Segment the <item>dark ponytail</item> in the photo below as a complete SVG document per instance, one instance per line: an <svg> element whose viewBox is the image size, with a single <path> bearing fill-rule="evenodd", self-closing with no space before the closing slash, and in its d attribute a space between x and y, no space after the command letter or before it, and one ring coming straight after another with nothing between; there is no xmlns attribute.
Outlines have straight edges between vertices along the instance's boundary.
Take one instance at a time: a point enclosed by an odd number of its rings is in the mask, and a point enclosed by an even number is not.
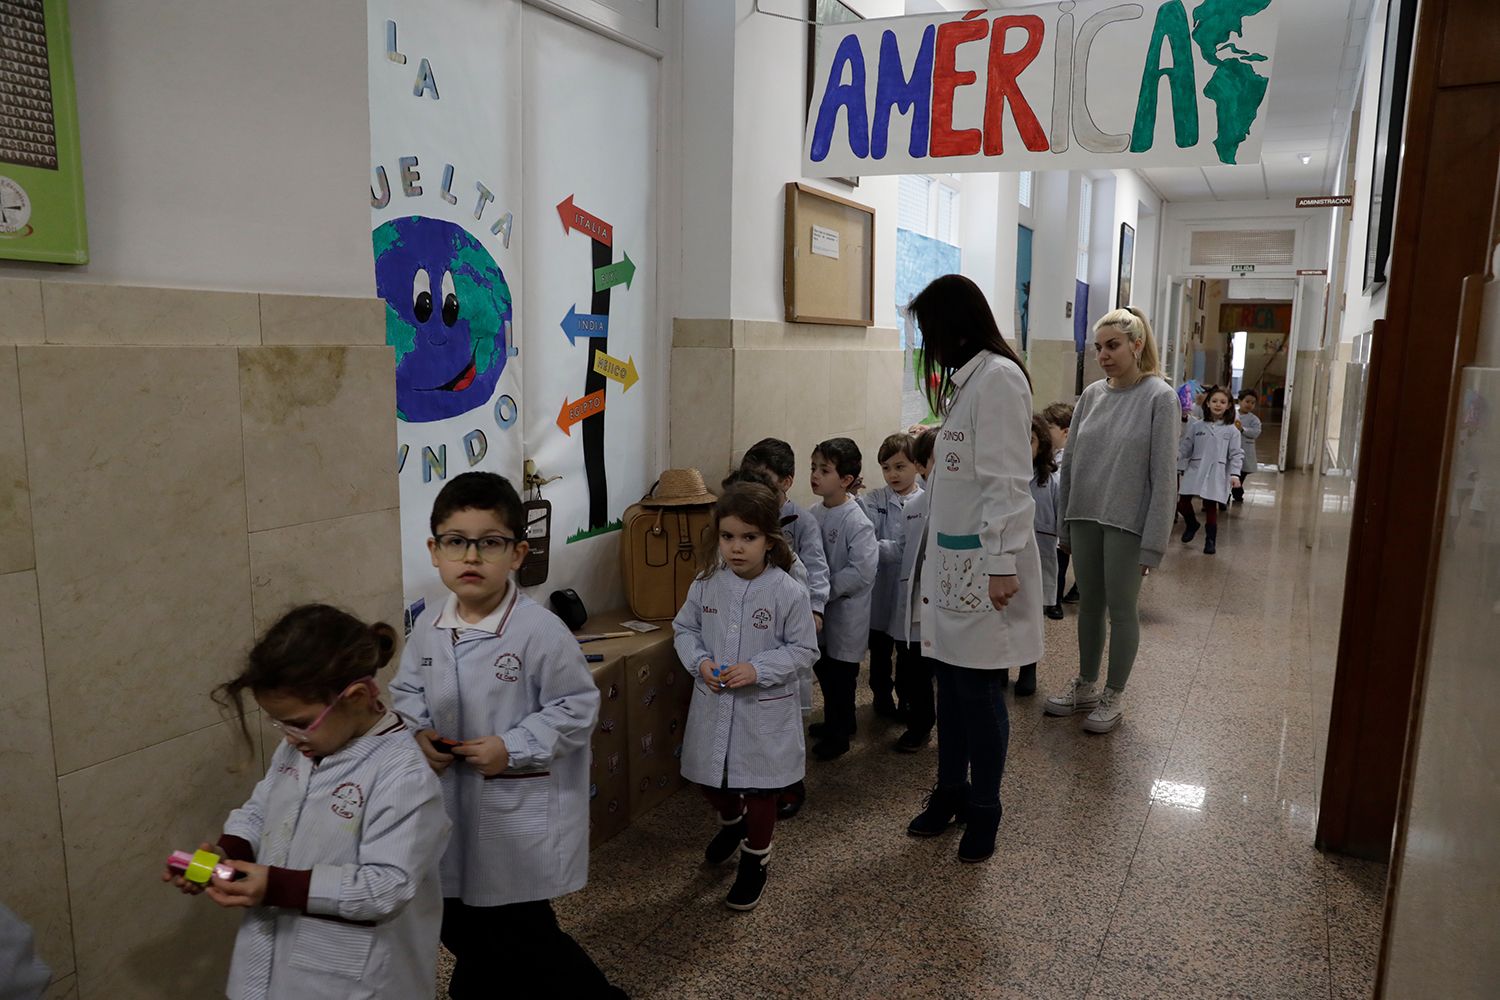
<svg viewBox="0 0 1500 1000"><path fill-rule="evenodd" d="M352 683L375 674L390 662L397 648L397 634L391 626L382 622L367 624L347 612L327 605L313 604L296 607L275 623L252 649L240 674L213 691L214 701L237 717L246 742L252 742L245 716L242 693L278 690L310 702L331 702Z"/></svg>

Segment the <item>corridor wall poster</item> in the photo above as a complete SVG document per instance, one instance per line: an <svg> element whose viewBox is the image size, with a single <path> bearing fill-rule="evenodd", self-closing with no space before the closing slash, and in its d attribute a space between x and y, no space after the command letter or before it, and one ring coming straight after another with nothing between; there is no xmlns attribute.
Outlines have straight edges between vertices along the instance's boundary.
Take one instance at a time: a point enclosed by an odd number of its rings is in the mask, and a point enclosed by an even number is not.
<svg viewBox="0 0 1500 1000"><path fill-rule="evenodd" d="M923 15L819 26L819 57L804 144L804 173L809 177L1094 168L1135 168L1253 163L1259 160L1277 32L1277 11L1286 0L1079 0L1014 9Z"/></svg>
<svg viewBox="0 0 1500 1000"><path fill-rule="evenodd" d="M0 0L0 258L80 265L89 262L79 135L66 0Z"/></svg>
<svg viewBox="0 0 1500 1000"><path fill-rule="evenodd" d="M520 0L368 0L372 239L377 294L385 301L386 339L395 350L398 445L394 458L400 489L403 572L407 622L444 593L426 547L432 501L447 480L466 471L494 471L521 487L523 463L518 293L521 286Z"/></svg>

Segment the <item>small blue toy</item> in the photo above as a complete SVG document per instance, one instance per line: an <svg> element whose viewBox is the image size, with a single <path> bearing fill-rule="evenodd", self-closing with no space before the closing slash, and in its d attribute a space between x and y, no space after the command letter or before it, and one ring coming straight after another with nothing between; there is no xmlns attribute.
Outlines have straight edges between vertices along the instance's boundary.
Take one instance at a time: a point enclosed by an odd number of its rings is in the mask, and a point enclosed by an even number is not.
<svg viewBox="0 0 1500 1000"><path fill-rule="evenodd" d="M721 677L722 672L728 670L730 665L726 664L721 664L712 670L712 675L719 680L718 685L721 690L725 688L725 683Z"/></svg>

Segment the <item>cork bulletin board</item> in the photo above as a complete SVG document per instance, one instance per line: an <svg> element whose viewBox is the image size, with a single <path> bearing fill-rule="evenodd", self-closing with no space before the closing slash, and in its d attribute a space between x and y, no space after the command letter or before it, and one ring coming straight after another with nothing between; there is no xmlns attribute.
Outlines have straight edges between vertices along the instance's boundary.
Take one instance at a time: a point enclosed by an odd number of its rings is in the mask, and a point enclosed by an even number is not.
<svg viewBox="0 0 1500 1000"><path fill-rule="evenodd" d="M869 327L874 325L874 261L875 209L794 181L786 186L784 284L786 322L797 322Z"/></svg>

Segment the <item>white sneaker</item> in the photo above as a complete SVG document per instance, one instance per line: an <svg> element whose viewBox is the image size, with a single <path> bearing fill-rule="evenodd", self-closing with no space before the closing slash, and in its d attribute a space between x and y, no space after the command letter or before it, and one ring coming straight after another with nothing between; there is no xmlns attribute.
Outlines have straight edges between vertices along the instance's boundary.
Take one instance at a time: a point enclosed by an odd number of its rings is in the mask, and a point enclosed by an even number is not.
<svg viewBox="0 0 1500 1000"><path fill-rule="evenodd" d="M1085 681L1080 677L1074 677L1065 693L1049 696L1044 707L1045 714L1056 716L1068 716L1077 712L1091 710L1100 700L1100 693L1095 683Z"/></svg>
<svg viewBox="0 0 1500 1000"><path fill-rule="evenodd" d="M1086 718L1083 725L1085 731L1093 733L1107 733L1114 729L1123 718L1123 693L1106 686L1093 711Z"/></svg>

